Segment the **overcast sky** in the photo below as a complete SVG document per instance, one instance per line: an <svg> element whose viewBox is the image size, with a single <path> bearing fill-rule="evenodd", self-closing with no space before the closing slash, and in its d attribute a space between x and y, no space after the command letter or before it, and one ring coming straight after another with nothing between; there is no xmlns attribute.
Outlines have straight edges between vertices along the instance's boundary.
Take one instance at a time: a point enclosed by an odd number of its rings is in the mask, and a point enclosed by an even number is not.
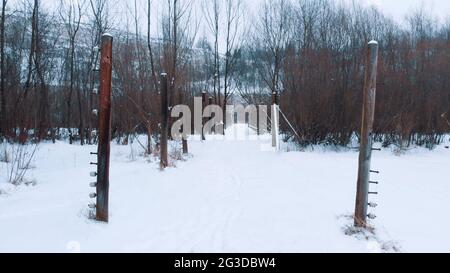
<svg viewBox="0 0 450 273"><path fill-rule="evenodd" d="M398 21L402 21L405 16L409 11L418 7L423 4L427 9L431 13L438 19L442 21L445 19L450 17L450 0L355 0L368 5L374 5ZM244 0L248 6L253 7L257 6L264 0ZM49 6L53 6L61 0L43 0L44 5ZM114 5L118 7L123 5L127 2L133 4L132 0L121 1L111 0L112 2L117 1L118 5ZM147 0L139 0L142 12L146 7ZM124 11L123 7L115 11L120 12ZM154 4L162 0L153 0ZM194 2L200 2L203 0L194 0ZM345 0L350 1L352 0Z"/></svg>
<svg viewBox="0 0 450 273"><path fill-rule="evenodd" d="M406 15L413 10L417 9L423 5L428 13L432 14L438 22L443 22L450 19L450 0L354 0L366 5L374 5L385 14L391 17L397 22L402 23ZM113 9L110 11L114 14L116 26L125 28L127 20L133 29L132 15L134 12L134 0L109 0ZM158 24L161 18L162 8L159 6L167 0L153 0L152 9L153 24L152 27L152 36L157 36ZM138 0L138 5L140 26L140 30L143 34L147 32L147 22L146 16L147 4L147 0ZM243 6L246 10L245 20L251 20L252 14L256 13L260 4L265 0L243 0ZM193 0L196 7L194 8L193 21L200 22L205 22L204 17L202 12L201 3L206 0ZM43 5L48 8L54 9L61 0L42 0ZM209 35L204 25L199 28L198 36ZM8 5L12 6L15 2L23 0L10 0ZM334 0L337 1L354 1L352 0ZM76 0L62 0L65 1L78 1ZM300 0L292 0L295 1L302 1Z"/></svg>
<svg viewBox="0 0 450 273"><path fill-rule="evenodd" d="M360 0L361 2L365 2L366 4L375 5L380 9L386 14L388 14L398 21L402 21L406 14L411 10L421 6L423 4L428 11L435 16L438 20L443 21L450 16L450 0Z"/></svg>
<svg viewBox="0 0 450 273"><path fill-rule="evenodd" d="M334 0L338 2L344 1L345 2L357 1L366 6L374 5L384 13L399 23L402 23L407 14L423 5L428 13L429 13L439 22L445 22L445 20L450 19L450 0ZM131 31L134 31L133 19L134 9L134 0L107 0L111 2L111 11L114 17L115 26L121 28L126 28L128 22ZM194 6L192 20L200 23L200 29L198 30L197 37L204 36L211 36L203 22L205 21L201 6L203 2L209 0L193 0ZM152 36L158 36L158 27L162 12L161 4L166 2L166 0L152 0L152 15L153 19L152 32ZM137 0L138 4L138 14L139 26L141 33L146 34L147 30L147 0ZM242 0L246 11L244 16L246 20L251 22L252 14L255 15L259 7L264 0ZM43 5L48 8L55 9L61 0L42 0ZM223 51L223 37L220 37L220 51ZM9 5L12 6L14 2L24 0L10 0ZM65 1L79 1L77 0L62 0ZM302 1L300 0L292 0L295 1Z"/></svg>

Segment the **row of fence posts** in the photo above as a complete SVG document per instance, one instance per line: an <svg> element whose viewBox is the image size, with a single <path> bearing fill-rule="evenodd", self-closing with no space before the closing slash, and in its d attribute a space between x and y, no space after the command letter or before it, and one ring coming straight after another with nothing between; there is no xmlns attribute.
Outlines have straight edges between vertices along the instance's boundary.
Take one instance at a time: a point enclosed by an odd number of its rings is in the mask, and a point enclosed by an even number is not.
<svg viewBox="0 0 450 273"><path fill-rule="evenodd" d="M98 115L98 151L92 154L97 156L97 162L90 165L97 165L97 171L90 174L98 179L92 183L89 185L96 189L96 193L91 193L90 197L97 202L88 206L96 211L96 220L108 222L109 190L109 173L111 130L112 68L112 55L113 37L108 34L104 34L101 41L100 78L99 111L93 110L94 114ZM360 150L358 174L356 202L354 219L356 227L367 227L367 218L374 219L375 215L367 212L369 207L375 208L377 204L369 200L369 196L379 193L370 190L370 186L379 183L370 180L370 173L378 174L378 171L371 170L371 160L373 148L373 127L375 111L378 56L378 44L375 40L368 43L366 66L365 81L363 93L363 107ZM160 165L161 169L168 167L169 110L168 89L168 79L166 73L161 73L161 114ZM275 91L272 95L272 120L271 124L272 132L272 145L275 149L279 149L279 95ZM202 92L202 103L203 109L213 104L213 99ZM183 153L188 153L187 139L183 138ZM205 131L202 130L201 139L206 140ZM205 118L202 117L202 124L205 124ZM261 128L257 127L258 135Z"/></svg>

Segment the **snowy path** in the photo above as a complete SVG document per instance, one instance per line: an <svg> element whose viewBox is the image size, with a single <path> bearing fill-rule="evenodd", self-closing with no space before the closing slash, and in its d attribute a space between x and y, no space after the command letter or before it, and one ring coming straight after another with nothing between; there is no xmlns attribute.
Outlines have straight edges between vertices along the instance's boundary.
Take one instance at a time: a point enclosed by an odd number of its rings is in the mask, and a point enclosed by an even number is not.
<svg viewBox="0 0 450 273"><path fill-rule="evenodd" d="M351 214L354 205L357 152L327 152L285 153L265 152L261 150L262 141L208 141L204 143L193 141L190 145L193 158L161 173L153 163L149 164L142 159L129 161L130 147L113 146L111 172L110 221L108 225L93 222L86 218L90 179L89 153L93 147L70 146L63 143L42 145L37 160L37 167L33 174L38 183L36 187L22 188L8 195L0 195L0 252L66 252L79 248L83 252L365 252L373 250L373 245L343 234L342 227L349 222L341 217ZM373 163L383 172L379 180L384 183L377 189L382 193L376 213L379 217L374 223L384 241L394 240L405 251L450 251L450 237L447 231L450 187L444 180L448 173L445 168L450 164L446 150L439 148L434 152L423 151L397 158L389 152L379 153ZM438 179L427 179L430 173ZM397 194L402 194L400 203L397 199Z"/></svg>

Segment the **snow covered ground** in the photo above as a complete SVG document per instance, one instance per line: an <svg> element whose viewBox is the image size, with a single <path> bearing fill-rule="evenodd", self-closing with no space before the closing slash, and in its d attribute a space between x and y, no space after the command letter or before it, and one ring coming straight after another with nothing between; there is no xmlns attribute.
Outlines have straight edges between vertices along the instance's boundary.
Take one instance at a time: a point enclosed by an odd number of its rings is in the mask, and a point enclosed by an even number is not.
<svg viewBox="0 0 450 273"><path fill-rule="evenodd" d="M376 235L348 236L345 231L352 222L349 218L354 208L358 154L354 151L333 151L321 149L305 152L275 152L265 149L271 138L262 140L189 142L192 157L165 171L159 171L157 159L146 159L138 155L140 146L121 146L114 144L112 148L110 208L110 224L102 224L88 219L89 183L93 181L89 174L93 169L88 163L95 160L89 153L96 147L83 147L60 142L56 144L41 144L29 176L37 185L13 188L0 181L4 193L0 195L0 252L248 252L377 252L382 251L421 252L450 252L449 216L450 202L450 184L449 179L450 151L442 146L433 151L416 149L397 157L390 150L374 153L373 168L382 172L372 178L382 183L374 189L381 194L374 199L380 206L372 211L379 217L372 222Z"/></svg>

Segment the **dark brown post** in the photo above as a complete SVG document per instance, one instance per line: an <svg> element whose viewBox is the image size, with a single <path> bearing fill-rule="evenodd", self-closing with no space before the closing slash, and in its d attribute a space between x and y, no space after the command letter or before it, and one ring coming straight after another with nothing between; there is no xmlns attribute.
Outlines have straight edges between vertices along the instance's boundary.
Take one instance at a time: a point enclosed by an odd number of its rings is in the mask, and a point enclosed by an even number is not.
<svg viewBox="0 0 450 273"><path fill-rule="evenodd" d="M182 130L184 133L183 132L182 139L182 146L183 154L186 155L189 153L188 142L187 138L188 136L191 132L184 132L184 125L183 127L182 125Z"/></svg>
<svg viewBox="0 0 450 273"><path fill-rule="evenodd" d="M355 226L364 228L367 226L367 222L369 198L369 193L371 162L373 138L372 138L375 109L376 95L377 72L378 56L378 44L375 40L368 43L368 49L366 59L366 66L365 81L363 93L363 109L362 120L361 139L359 161L356 204L355 213Z"/></svg>
<svg viewBox="0 0 450 273"><path fill-rule="evenodd" d="M161 153L160 157L161 157L160 165L161 169L168 167L168 142L169 126L168 128L169 120L169 112L168 89L168 81L166 73L162 73L161 76L161 119L162 117L161 124L161 137L160 139L161 143L160 147Z"/></svg>
<svg viewBox="0 0 450 273"><path fill-rule="evenodd" d="M187 155L189 152L188 146L188 142L186 138L184 137L186 136L183 136L182 143L183 154Z"/></svg>
<svg viewBox="0 0 450 273"><path fill-rule="evenodd" d="M204 130L204 126L206 122L205 118L203 118L204 111L207 105L208 100L207 99L207 95L206 91L203 91L202 96L202 139L203 141L206 140L205 132Z"/></svg>
<svg viewBox="0 0 450 273"><path fill-rule="evenodd" d="M272 119L272 146L273 147L277 150L279 149L279 114L278 107L279 103L278 98L278 92L273 92L272 95L272 109L271 111L272 115L271 119Z"/></svg>
<svg viewBox="0 0 450 273"><path fill-rule="evenodd" d="M279 105L278 98L278 94L277 92L273 92L272 95L272 105L277 104L275 105Z"/></svg>
<svg viewBox="0 0 450 273"><path fill-rule="evenodd" d="M112 51L113 37L106 33L102 37L100 68L100 84L99 129L98 150L97 183L96 187L97 191L96 218L99 221L108 222L109 218L108 210L109 202L109 175L110 153L111 131L111 113L112 61Z"/></svg>
<svg viewBox="0 0 450 273"><path fill-rule="evenodd" d="M214 101L212 97L209 97L208 102L209 107L210 105L214 105ZM211 130L212 131L210 132L215 134L216 130L216 125L214 125ZM213 119L212 114L212 112L208 114L212 115L211 116L211 119Z"/></svg>

